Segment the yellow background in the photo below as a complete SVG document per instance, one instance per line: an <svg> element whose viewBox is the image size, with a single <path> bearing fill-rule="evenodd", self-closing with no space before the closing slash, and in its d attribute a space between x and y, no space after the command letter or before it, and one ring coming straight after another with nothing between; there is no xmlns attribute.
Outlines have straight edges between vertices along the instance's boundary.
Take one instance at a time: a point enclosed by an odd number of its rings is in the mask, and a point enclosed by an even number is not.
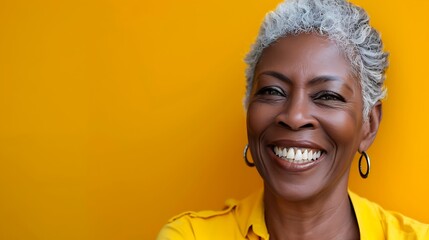
<svg viewBox="0 0 429 240"><path fill-rule="evenodd" d="M242 105L244 90L244 57L255 37L264 14L279 2L272 0L210 0L206 1L136 0L86 1L82 0L48 1L0 0L0 239L152 239L168 218L184 210L219 209L227 197L242 198L261 186L261 181L255 170L246 167L241 156L246 140L245 117ZM395 210L425 222L429 222L429 188L428 125L429 81L427 76L429 49L429 2L424 0L393 1L355 0L370 13L374 25L382 32L387 50L391 53L387 82L389 97L385 103L382 125L375 143L369 151L372 161L372 171L368 180L359 179L356 160L351 175L351 190L382 204L385 208Z"/></svg>

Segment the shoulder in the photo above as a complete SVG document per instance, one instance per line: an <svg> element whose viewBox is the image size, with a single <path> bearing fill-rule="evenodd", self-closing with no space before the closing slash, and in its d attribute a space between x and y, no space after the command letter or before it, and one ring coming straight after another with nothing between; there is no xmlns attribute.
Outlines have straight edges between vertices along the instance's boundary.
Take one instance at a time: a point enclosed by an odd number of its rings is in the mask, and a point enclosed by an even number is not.
<svg viewBox="0 0 429 240"><path fill-rule="evenodd" d="M429 240L429 224L425 224L396 212L386 210L377 204L359 196L353 193L349 193L353 203L361 232L362 233L366 234L370 232L379 232L383 235L385 239L406 239L425 240Z"/></svg>
<svg viewBox="0 0 429 240"><path fill-rule="evenodd" d="M226 232L228 236L239 234L234 213L237 206L238 202L234 200L226 200L226 206L223 210L217 211L203 211L195 212L191 211L180 214L170 219L168 223L162 228L158 236L157 240L202 239L223 239Z"/></svg>
<svg viewBox="0 0 429 240"><path fill-rule="evenodd" d="M429 240L429 225L425 224L413 219L396 212L391 211L387 211L377 205L379 209L380 214L386 236L393 238L393 237L398 236L402 236L406 239L422 239Z"/></svg>
<svg viewBox="0 0 429 240"><path fill-rule="evenodd" d="M157 240L205 239L218 240L230 239L241 240L252 238L253 239L268 239L268 235L265 224L263 210L263 188L240 201L232 200L227 200L225 204L226 206L223 210L217 211L186 212L174 217L163 227L158 236Z"/></svg>

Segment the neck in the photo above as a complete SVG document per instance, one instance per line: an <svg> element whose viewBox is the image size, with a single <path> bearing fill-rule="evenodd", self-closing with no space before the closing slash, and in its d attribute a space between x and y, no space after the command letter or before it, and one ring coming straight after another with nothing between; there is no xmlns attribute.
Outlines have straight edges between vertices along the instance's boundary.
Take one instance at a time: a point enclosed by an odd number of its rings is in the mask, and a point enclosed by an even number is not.
<svg viewBox="0 0 429 240"><path fill-rule="evenodd" d="M268 231L270 235L270 239L278 240L297 239L295 240L326 239L359 239L359 230L355 216L348 195L346 186L343 190L337 190L330 193L321 194L305 201L298 201L290 202L276 195L266 187L264 193L265 218Z"/></svg>

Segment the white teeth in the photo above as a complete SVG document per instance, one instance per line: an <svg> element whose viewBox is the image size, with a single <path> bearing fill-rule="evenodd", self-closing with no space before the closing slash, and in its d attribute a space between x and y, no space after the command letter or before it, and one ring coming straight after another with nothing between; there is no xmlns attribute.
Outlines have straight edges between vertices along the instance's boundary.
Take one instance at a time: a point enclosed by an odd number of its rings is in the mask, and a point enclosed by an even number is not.
<svg viewBox="0 0 429 240"><path fill-rule="evenodd" d="M274 148L274 152L277 156L282 157L282 155L279 148L276 146Z"/></svg>
<svg viewBox="0 0 429 240"><path fill-rule="evenodd" d="M295 161L300 161L304 158L302 158L302 153L300 149L298 149L295 156Z"/></svg>
<svg viewBox="0 0 429 240"><path fill-rule="evenodd" d="M319 158L321 154L321 151L318 151L314 153L313 156L313 160L315 160Z"/></svg>
<svg viewBox="0 0 429 240"><path fill-rule="evenodd" d="M306 148L302 155L302 159L305 160L307 160L308 156L308 151Z"/></svg>
<svg viewBox="0 0 429 240"><path fill-rule="evenodd" d="M317 160L321 155L321 150L315 150L304 148L300 148L294 147L284 148L276 146L274 146L273 150L276 155L281 158L290 162L300 163L304 163Z"/></svg>
<svg viewBox="0 0 429 240"><path fill-rule="evenodd" d="M291 147L287 153L287 156L285 156L289 159L293 159L295 156L294 149L292 148Z"/></svg>

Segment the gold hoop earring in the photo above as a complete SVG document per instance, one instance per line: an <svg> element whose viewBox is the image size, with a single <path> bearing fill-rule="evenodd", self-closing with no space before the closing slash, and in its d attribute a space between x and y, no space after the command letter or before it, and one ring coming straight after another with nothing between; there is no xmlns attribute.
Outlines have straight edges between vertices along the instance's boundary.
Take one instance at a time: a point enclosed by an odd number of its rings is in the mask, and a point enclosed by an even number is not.
<svg viewBox="0 0 429 240"><path fill-rule="evenodd" d="M247 158L247 154L249 147L247 143L244 149L243 156L243 157L247 166L252 167L256 166L255 165L254 163L250 162Z"/></svg>
<svg viewBox="0 0 429 240"><path fill-rule="evenodd" d="M359 160L359 170L360 176L364 179L366 179L368 176L370 172L370 159L368 155L365 151L362 151ZM363 174L362 167L362 160L363 156L365 158L367 166L366 172L364 173Z"/></svg>

